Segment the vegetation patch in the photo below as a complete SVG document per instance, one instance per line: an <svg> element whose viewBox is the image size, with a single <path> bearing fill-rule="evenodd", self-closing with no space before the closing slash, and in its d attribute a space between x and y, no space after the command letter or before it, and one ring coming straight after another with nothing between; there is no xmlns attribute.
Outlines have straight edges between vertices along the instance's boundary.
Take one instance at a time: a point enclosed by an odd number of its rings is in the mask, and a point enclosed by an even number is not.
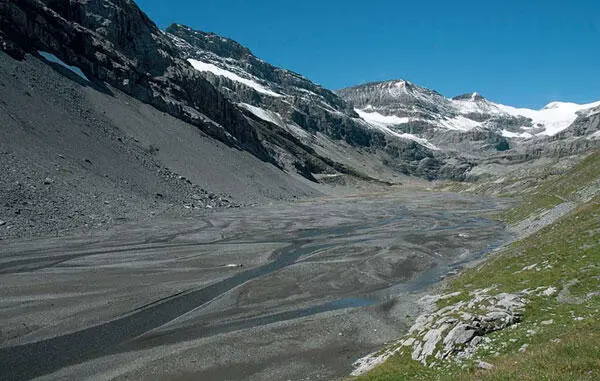
<svg viewBox="0 0 600 381"><path fill-rule="evenodd" d="M482 314L489 313L489 306L471 304L471 309L465 307L484 289L487 295L520 295L526 301L520 318L502 329L486 332L468 357L445 356L442 346L437 345L428 361L415 361L414 347L403 347L411 332L387 349L393 352L383 363L355 379L364 380L600 380L600 322L597 318L600 311L600 196L586 197L580 190L594 186L600 177L600 153L596 152L588 157L568 173L559 177L549 176L524 193L521 204L502 215L507 222L517 222L568 200L579 204L572 212L520 241L511 244L479 265L448 281L445 287L446 297L436 300L431 314L450 309L456 310L448 318L456 318L444 333L461 323L461 313ZM473 320L466 323L472 327Z"/></svg>

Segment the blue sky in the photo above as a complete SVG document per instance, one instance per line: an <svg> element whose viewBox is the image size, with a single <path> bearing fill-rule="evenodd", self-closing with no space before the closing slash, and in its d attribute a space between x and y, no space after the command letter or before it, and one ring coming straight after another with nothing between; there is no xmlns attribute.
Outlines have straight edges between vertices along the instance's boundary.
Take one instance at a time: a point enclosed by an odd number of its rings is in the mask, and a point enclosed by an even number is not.
<svg viewBox="0 0 600 381"><path fill-rule="evenodd" d="M600 100L600 0L508 0L502 1L468 0L373 1L305 0L300 1L252 0L136 0L140 7L163 29L173 22L185 24L197 29L217 33L235 40L250 48L257 56L272 64L293 70L330 89L336 89L366 82L402 78L436 90L447 96L477 91L491 100L514 106L539 108L554 100L582 103Z"/></svg>

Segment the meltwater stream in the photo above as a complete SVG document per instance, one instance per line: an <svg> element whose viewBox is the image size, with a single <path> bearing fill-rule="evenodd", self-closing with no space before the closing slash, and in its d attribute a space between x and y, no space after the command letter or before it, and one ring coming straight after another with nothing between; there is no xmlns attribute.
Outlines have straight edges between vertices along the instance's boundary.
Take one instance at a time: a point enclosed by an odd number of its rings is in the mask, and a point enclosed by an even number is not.
<svg viewBox="0 0 600 381"><path fill-rule="evenodd" d="M288 245L276 251L271 262L241 272L203 288L180 293L149 304L126 315L103 324L37 342L0 349L0 359L3 380L26 380L51 373L66 367L111 354L136 350L235 331L342 309L364 307L382 302L392 294L417 292L439 281L440 277L456 264L455 258L440 258L435 267L419 274L410 280L366 295L346 295L320 302L313 305L219 323L213 323L170 331L152 332L157 328L201 307L241 285L264 277L295 264L301 259L337 246L342 239L354 244L367 242L373 238L364 238L383 229L389 229L394 223L405 222L407 215L401 215L377 221L344 224L316 229L303 229L296 231L295 237ZM460 226L430 226L429 232L466 228L475 228L494 223L483 219L468 219ZM460 260L464 262L480 257L503 241L501 239L485 249ZM235 240L226 243L236 244Z"/></svg>

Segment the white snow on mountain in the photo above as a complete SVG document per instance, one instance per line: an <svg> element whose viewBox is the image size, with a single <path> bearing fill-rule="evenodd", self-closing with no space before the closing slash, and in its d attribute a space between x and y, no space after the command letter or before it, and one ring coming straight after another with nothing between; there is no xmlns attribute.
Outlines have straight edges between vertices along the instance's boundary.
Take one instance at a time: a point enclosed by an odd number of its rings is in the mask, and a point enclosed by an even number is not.
<svg viewBox="0 0 600 381"><path fill-rule="evenodd" d="M488 101L475 92L471 96L471 98L467 99L448 99L451 103L454 108L461 114L480 113L496 113L500 112L496 105Z"/></svg>
<svg viewBox="0 0 600 381"><path fill-rule="evenodd" d="M448 129L453 130L468 131L481 126L481 123L468 118L461 115L459 115L449 119L441 118L438 122L440 125Z"/></svg>
<svg viewBox="0 0 600 381"><path fill-rule="evenodd" d="M417 119L409 118L401 118L394 116L387 116L374 112L366 112L362 110L354 109L357 113L370 127L375 128L389 135L405 139L414 141L426 147L434 150L438 150L438 148L425 139L408 133L399 133L389 128L389 126L404 124Z"/></svg>
<svg viewBox="0 0 600 381"><path fill-rule="evenodd" d="M600 106L600 102L585 104L579 104L564 102L552 102L540 110L536 110L525 108L517 108L487 101L483 98L477 98L477 93L474 93L471 99L466 99L452 100L453 105L455 105L458 112L463 114L474 113L497 115L497 116L508 115L516 117L524 117L531 120L531 127L527 126L521 126L522 132L518 133L503 130L503 135L507 137L528 138L535 136L527 130L542 129L535 134L542 135L553 136L566 129L573 123L581 112L595 107Z"/></svg>
<svg viewBox="0 0 600 381"><path fill-rule="evenodd" d="M255 115L261 119L272 123L279 126L283 126L284 122L280 115L277 113L270 111L245 103L239 103L239 105L248 110Z"/></svg>
<svg viewBox="0 0 600 381"><path fill-rule="evenodd" d="M249 111L256 116L262 120L267 121L287 130L289 132L299 138L307 138L309 134L305 131L299 127L293 124L286 123L280 114L275 112L271 111L245 103L239 103L238 105Z"/></svg>
<svg viewBox="0 0 600 381"><path fill-rule="evenodd" d="M73 66L69 65L54 55L50 53L42 51L38 51L39 54L45 59L50 62L56 63L60 65L69 70L86 81L90 82L89 81L89 80L85 74L83 73L81 69L75 66Z"/></svg>
<svg viewBox="0 0 600 381"><path fill-rule="evenodd" d="M576 120L578 113L595 107L600 106L600 102L585 104L579 104L564 102L552 102L540 110L533 110L525 108L514 108L514 107L495 104L500 110L508 114L516 116L523 116L531 119L534 127L544 127L543 131L538 134L542 135L553 136L566 129Z"/></svg>
<svg viewBox="0 0 600 381"><path fill-rule="evenodd" d="M356 109L355 110L361 118L370 123L377 124L385 126L390 126L404 124L408 123L412 121L416 121L418 119L406 117L390 116L383 115L375 111L367 111L373 109L368 106L364 110Z"/></svg>
<svg viewBox="0 0 600 381"><path fill-rule="evenodd" d="M225 77L233 81L241 83L256 90L257 92L274 97L282 97L282 95L274 92L268 89L254 80L242 77L234 72L221 68L213 64L193 59L188 59L188 62L197 70L203 72L210 72L217 76Z"/></svg>
<svg viewBox="0 0 600 381"><path fill-rule="evenodd" d="M527 139L532 137L533 136L532 134L527 132L517 133L509 131L505 129L504 128L501 132L501 135L505 137L512 138L520 138Z"/></svg>
<svg viewBox="0 0 600 381"><path fill-rule="evenodd" d="M539 135L553 136L566 129L581 115L587 110L600 106L600 102L585 104L579 104L564 102L552 102L540 110L536 110L525 108L517 108L488 101L477 93L455 99L445 98L437 93L419 87L404 81L390 83L384 87L384 91L398 99L398 109L402 110L400 115L389 114L385 115L381 113L381 109L368 105L360 109L355 109L362 119L371 124L391 130L396 126L422 121L444 129L463 131L468 131L477 128L484 128L490 125L483 121L471 119L473 114L484 115L497 121L502 118L524 118L530 120L515 131L514 126L510 132L506 129L501 130L502 135L506 137L527 139ZM402 113L414 113L418 109L422 115L427 115L427 119L402 116ZM420 110L410 103L404 103L403 97L421 102ZM425 108L421 105L432 105ZM412 87L407 89L407 83Z"/></svg>

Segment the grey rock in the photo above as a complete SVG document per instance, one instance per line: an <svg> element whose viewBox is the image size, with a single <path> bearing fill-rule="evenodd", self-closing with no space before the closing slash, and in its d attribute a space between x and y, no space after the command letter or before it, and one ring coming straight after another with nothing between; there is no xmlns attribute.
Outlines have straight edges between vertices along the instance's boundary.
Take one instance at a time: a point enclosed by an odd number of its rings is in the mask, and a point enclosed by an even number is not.
<svg viewBox="0 0 600 381"><path fill-rule="evenodd" d="M469 343L469 344L471 347L475 347L482 343L483 341L483 337L479 336L475 336Z"/></svg>
<svg viewBox="0 0 600 381"><path fill-rule="evenodd" d="M529 344L523 344L519 349L518 351L522 353L526 352L528 347L529 347Z"/></svg>
<svg viewBox="0 0 600 381"><path fill-rule="evenodd" d="M467 343L475 336L476 330L470 326L466 324L459 323L451 330L447 334L443 341L447 349L455 348L463 345Z"/></svg>
<svg viewBox="0 0 600 381"><path fill-rule="evenodd" d="M489 370L494 368L494 365L483 361L479 361L477 365L478 368L480 369Z"/></svg>

